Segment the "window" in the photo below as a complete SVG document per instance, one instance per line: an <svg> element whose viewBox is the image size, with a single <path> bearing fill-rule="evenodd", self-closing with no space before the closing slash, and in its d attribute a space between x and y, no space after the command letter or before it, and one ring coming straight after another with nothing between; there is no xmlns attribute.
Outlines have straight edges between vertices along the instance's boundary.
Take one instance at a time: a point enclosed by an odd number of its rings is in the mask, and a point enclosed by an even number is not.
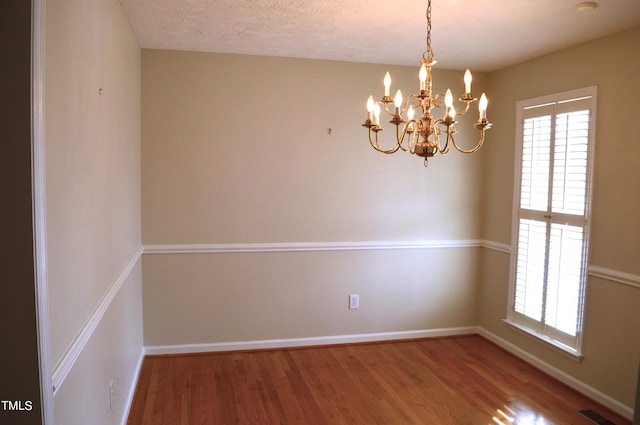
<svg viewBox="0 0 640 425"><path fill-rule="evenodd" d="M596 87L588 88L517 102L517 125L515 197L512 236L512 245L515 249L511 261L510 301L507 322L575 355L581 355L581 343L583 307L587 263L595 119Z"/></svg>

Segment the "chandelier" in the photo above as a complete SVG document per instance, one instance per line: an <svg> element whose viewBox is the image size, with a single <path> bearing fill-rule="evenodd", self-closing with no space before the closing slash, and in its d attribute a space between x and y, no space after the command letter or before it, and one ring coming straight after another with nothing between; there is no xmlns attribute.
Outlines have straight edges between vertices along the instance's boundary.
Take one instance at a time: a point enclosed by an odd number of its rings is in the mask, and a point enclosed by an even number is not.
<svg viewBox="0 0 640 425"><path fill-rule="evenodd" d="M486 117L487 101L486 94L482 94L478 103L479 118L474 126L480 131L479 140L473 148L467 149L459 146L454 138L456 117L465 114L469 109L471 103L477 100L471 93L472 76L468 68L464 75L465 92L459 100L465 107L458 111L453 104L453 98L450 88L444 93L432 94L432 82L431 69L436 63L431 45L431 0L429 0L426 13L427 25L427 49L423 52L419 74L420 87L417 93L410 94L403 103L402 91L398 90L394 98L390 96L391 77L388 71L384 78L384 95L380 101L375 101L372 95L368 97L367 104L368 117L363 126L368 128L369 142L374 149L385 154L392 154L401 150L424 158L424 165L427 166L429 158L437 154L447 154L452 146L462 153L472 153L480 149L484 142L486 130L490 128L491 124ZM386 149L379 144L379 134L383 129L380 124L381 104L391 117L390 123L396 127L396 144ZM432 110L444 107L441 118L436 118ZM419 116L414 119L417 109ZM441 145L441 137L446 138ZM404 119L405 111L407 119Z"/></svg>

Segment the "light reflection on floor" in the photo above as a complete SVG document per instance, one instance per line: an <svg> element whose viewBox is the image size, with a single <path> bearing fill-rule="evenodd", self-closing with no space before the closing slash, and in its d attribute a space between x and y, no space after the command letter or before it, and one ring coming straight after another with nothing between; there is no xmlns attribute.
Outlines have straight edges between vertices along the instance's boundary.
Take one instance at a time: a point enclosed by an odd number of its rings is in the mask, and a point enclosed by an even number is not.
<svg viewBox="0 0 640 425"><path fill-rule="evenodd" d="M501 425L505 425L513 423L515 419L515 412L514 412L506 406L505 405L505 409L509 412L509 414L505 413L502 409L497 409L497 415L492 418L494 422Z"/></svg>
<svg viewBox="0 0 640 425"><path fill-rule="evenodd" d="M506 405L501 409L497 409L496 414L492 419L493 422L488 425L508 425L512 424L517 425L552 425L542 415L523 409L518 412Z"/></svg>

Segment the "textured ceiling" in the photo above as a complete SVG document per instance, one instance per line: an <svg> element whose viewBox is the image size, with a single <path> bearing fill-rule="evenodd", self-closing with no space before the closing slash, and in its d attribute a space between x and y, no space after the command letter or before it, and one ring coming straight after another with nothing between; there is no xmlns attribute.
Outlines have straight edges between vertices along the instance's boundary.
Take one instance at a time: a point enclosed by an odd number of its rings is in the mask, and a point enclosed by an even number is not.
<svg viewBox="0 0 640 425"><path fill-rule="evenodd" d="M426 27L426 0L130 0L120 0L142 48L202 51L408 65L416 65L425 49ZM432 0L432 46L440 69L463 69L468 67L478 71L490 71L586 41L640 25L640 0L600 0L598 8L589 12L577 12L575 0Z"/></svg>

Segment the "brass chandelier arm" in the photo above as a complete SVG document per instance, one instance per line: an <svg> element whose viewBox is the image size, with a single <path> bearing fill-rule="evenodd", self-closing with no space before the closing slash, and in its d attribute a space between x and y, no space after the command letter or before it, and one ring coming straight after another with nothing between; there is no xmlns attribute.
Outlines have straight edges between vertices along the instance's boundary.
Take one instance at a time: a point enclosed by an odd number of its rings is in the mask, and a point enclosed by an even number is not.
<svg viewBox="0 0 640 425"><path fill-rule="evenodd" d="M404 115L407 110L409 106L413 106L414 108L418 108L422 106L419 96L418 98L415 94L410 94L404 99L403 103L399 109L399 114L400 116ZM394 117L396 115L395 106L389 107L389 105L393 105L394 102L383 99L379 101L384 105L385 110L390 116Z"/></svg>
<svg viewBox="0 0 640 425"><path fill-rule="evenodd" d="M411 152L412 146L411 140L415 131L416 124L416 120L412 120L408 122L403 121L395 124L396 130L396 144L392 147L388 149L382 148L379 143L379 133L383 128L373 126L369 128L369 140L372 147L378 151L387 154L393 154L399 150ZM404 143L408 133L409 135L405 148ZM371 132L375 133L375 143L372 136ZM401 131L401 124L403 124Z"/></svg>
<svg viewBox="0 0 640 425"><path fill-rule="evenodd" d="M434 130L434 139L438 153L445 155L449 152L451 146L450 141L453 138L451 128L450 126L447 126L446 134L447 134L444 147L440 147L440 128L437 126L445 123L443 119L439 119L435 121ZM455 129L452 130L455 131Z"/></svg>
<svg viewBox="0 0 640 425"><path fill-rule="evenodd" d="M396 145L391 148L387 149L382 148L379 144L379 139L378 134L382 129L375 129L369 128L369 140L372 147L379 152L387 154L392 154L396 152L401 147L399 143L396 142ZM373 140L371 132L375 133L375 143Z"/></svg>
<svg viewBox="0 0 640 425"><path fill-rule="evenodd" d="M444 101L445 93L437 93L433 98L433 107L437 107L439 108L443 106L444 106Z"/></svg>
<svg viewBox="0 0 640 425"><path fill-rule="evenodd" d="M396 127L396 137L398 141L398 145L402 151L411 151L411 139L415 130L408 130L411 128L416 126L416 121L412 119L408 122L405 122L402 130L402 134L400 134L399 124ZM408 133L409 135L407 142L407 146L406 149L403 145L405 138Z"/></svg>
<svg viewBox="0 0 640 425"><path fill-rule="evenodd" d="M477 142L476 146L470 149L465 149L458 146L452 134L451 139L451 140L454 147L459 151L463 153L473 153L480 149L482 146L484 142L485 138L485 129L483 128L479 130L481 132L479 141Z"/></svg>
<svg viewBox="0 0 640 425"><path fill-rule="evenodd" d="M460 110L456 109L456 116L460 116L467 113L469 111L471 103L472 103L478 100L470 95L468 98L463 97L457 100L465 104L464 109ZM437 93L434 98L435 99L434 106L436 107L440 107L444 106L444 101L438 99L447 96L443 93Z"/></svg>
<svg viewBox="0 0 640 425"><path fill-rule="evenodd" d="M453 136L453 132L447 131L447 136L445 144L445 147L441 149L440 150L439 152L444 155L446 155L450 150L452 143L450 142L454 140Z"/></svg>
<svg viewBox="0 0 640 425"><path fill-rule="evenodd" d="M385 111L391 116L395 116L395 111L395 107L391 107L394 109L394 111L391 111L389 108L389 102L380 102L384 104ZM400 114L401 114L405 111L403 109Z"/></svg>
<svg viewBox="0 0 640 425"><path fill-rule="evenodd" d="M476 99L470 100L465 100L459 99L466 104L464 109L460 111L459 112L456 108L456 116L459 116L464 114L468 112L470 108L470 103L474 101Z"/></svg>

